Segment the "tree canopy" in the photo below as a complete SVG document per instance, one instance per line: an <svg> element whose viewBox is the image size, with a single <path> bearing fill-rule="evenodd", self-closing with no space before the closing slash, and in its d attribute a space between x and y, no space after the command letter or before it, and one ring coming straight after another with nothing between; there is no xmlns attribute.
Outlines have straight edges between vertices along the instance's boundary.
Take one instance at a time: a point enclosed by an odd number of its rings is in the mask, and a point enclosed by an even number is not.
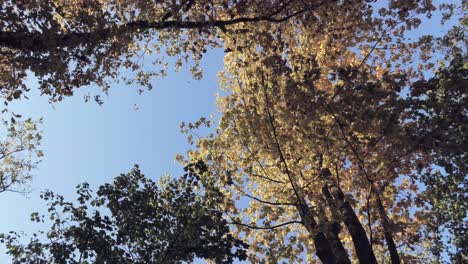
<svg viewBox="0 0 468 264"><path fill-rule="evenodd" d="M0 84L2 95L9 99L20 98L23 93L29 89L24 82L29 71L38 79L41 92L54 101L73 94L76 89L85 86L96 86L102 91L107 92L112 81L119 80L151 88L152 78L166 74L166 68L169 62L168 57L173 57L176 69L184 62L191 62L195 76L200 77L199 60L209 47L225 46L226 51L241 51L250 41L260 45L264 34L258 35L258 31L271 30L279 34L276 28L288 24L307 33L300 36L314 39L316 46L324 48L333 43L334 55L330 54L321 59L329 63L336 60L338 52L357 45L367 51L378 40L379 44L402 38L406 29L410 29L421 23L418 14L428 14L435 9L430 1L389 1L388 6L382 5L381 9L368 1L270 1L220 0L207 2L194 0L176 1L163 1L79 0L29 1L18 0L14 1L3 1L0 5L0 57L2 64ZM151 55L151 66L145 67L142 58ZM125 69L129 72L123 76L120 72ZM339 56L349 56L348 52Z"/></svg>
<svg viewBox="0 0 468 264"><path fill-rule="evenodd" d="M411 263L443 261L442 252L448 250L452 262L463 263L468 257L466 216L467 98L466 1L436 6L429 0L354 1L246 0L182 1L64 0L44 1L17 1L0 3L0 54L1 62L0 91L7 100L22 98L28 90L25 81L29 73L38 79L40 91L54 101L73 95L79 87L98 86L95 99L100 102L98 91L107 92L115 81L137 84L141 87L151 88L155 77L164 76L169 65L178 68L184 63L190 64L195 78L201 77L200 59L212 47L221 47L225 50L224 68L220 75L220 85L225 93L217 98L221 117L217 120L204 119L182 128L188 134L203 125L216 126L215 134L195 139L188 137L194 148L179 161L188 164L203 160L209 173L196 179L210 182L218 195L211 206L217 208L216 221L232 224L235 245L248 244L247 258L254 263L306 262L341 263ZM442 35L412 36L414 30L436 13L454 26ZM159 254L155 244L146 245L140 233L131 233L141 247L152 247L146 254ZM77 237L60 237L72 253L80 249L64 242ZM28 247L13 247L13 255L22 256ZM103 226L105 218L83 214ZM137 220L122 211L123 223ZM115 183L114 193L131 187ZM80 196L100 207L102 202ZM96 232L111 241L116 236ZM156 239L167 240L166 234L158 234ZM111 200L102 190L97 194ZM115 256L124 259L123 250ZM143 58L150 58L150 64L145 64ZM85 185L80 193L89 191ZM110 223L119 227L119 221Z"/></svg>
<svg viewBox="0 0 468 264"><path fill-rule="evenodd" d="M220 99L222 117L216 134L198 141L196 150L190 153L191 157L208 159L210 166L219 179L226 194L225 209L230 217L239 223L237 232L254 246L250 260L255 263L265 259L272 262L283 260L300 261L304 252L309 254L308 261L314 260L313 247L323 263L350 263L350 259L358 258L361 263L379 263L391 259L393 263L433 260L439 253L436 241L442 242L441 232L444 225L449 225L456 245L454 260L466 258L466 226L465 221L466 189L466 116L466 69L461 56L456 56L451 65L426 82L417 82L408 87L400 76L384 76L376 82L371 76L351 70L337 73L338 79L334 93L328 94L305 82L294 81L291 70L281 60L276 63L277 67L265 67L259 63L253 67L233 67L236 76L246 76L225 84L233 94ZM251 200L247 209L235 202L241 197ZM411 90L411 96L399 96L404 87ZM436 107L441 107L453 117L444 116ZM421 87L428 96L421 96ZM348 78L353 73L357 79Z"/></svg>

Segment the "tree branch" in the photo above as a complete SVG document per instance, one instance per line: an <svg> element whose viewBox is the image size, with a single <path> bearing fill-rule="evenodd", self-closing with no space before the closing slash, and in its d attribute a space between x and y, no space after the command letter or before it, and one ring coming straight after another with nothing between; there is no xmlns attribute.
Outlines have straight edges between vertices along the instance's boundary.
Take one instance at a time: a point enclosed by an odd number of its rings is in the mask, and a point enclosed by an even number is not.
<svg viewBox="0 0 468 264"><path fill-rule="evenodd" d="M247 197L256 201L262 203L275 206L294 206L298 205L296 203L278 202L274 202L266 201L252 195L251 195L244 191L238 186L234 183L232 184L235 188L235 189Z"/></svg>
<svg viewBox="0 0 468 264"><path fill-rule="evenodd" d="M102 29L86 32L54 33L44 34L40 32L26 32L0 31L0 47L4 47L12 49L35 52L43 52L48 50L52 47L58 47L72 49L91 42L95 43L99 43L107 41L120 34L127 33L131 34L150 29L160 30L163 29L187 29L218 28L224 31L227 26L243 23L268 22L275 23L281 23L301 14L323 5L325 1L312 6L308 6L293 13L279 18L275 17L285 9L292 1L289 2L270 14L251 17L240 17L227 20L201 20L197 21L177 20L166 20L174 14L171 12L166 13L159 21L154 21L138 20L119 25L115 24ZM193 1L188 1L186 6L191 7ZM182 4L178 8L182 8Z"/></svg>
<svg viewBox="0 0 468 264"><path fill-rule="evenodd" d="M232 222L228 223L230 224L247 227L252 229L267 230L272 230L274 229L283 227L287 225L294 224L304 224L300 221L290 221L288 222L287 222L271 226L263 226L251 225L239 222Z"/></svg>

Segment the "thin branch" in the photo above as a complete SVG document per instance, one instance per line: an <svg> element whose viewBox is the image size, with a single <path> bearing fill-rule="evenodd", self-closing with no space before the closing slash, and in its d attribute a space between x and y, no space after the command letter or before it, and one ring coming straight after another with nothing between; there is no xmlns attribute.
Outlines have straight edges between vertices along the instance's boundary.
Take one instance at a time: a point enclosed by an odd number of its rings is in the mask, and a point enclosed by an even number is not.
<svg viewBox="0 0 468 264"><path fill-rule="evenodd" d="M310 181L307 180L303 174L301 170L299 173L301 177L306 183L305 188L310 189L308 190L312 193L313 193L315 192L311 189L310 185L315 182L320 178L320 174L318 174L315 178Z"/></svg>
<svg viewBox="0 0 468 264"><path fill-rule="evenodd" d="M272 179L269 177L259 174L257 174L252 172L248 172L249 175L263 179L269 181L274 182L280 184L286 184L286 182L282 181L280 181Z"/></svg>
<svg viewBox="0 0 468 264"><path fill-rule="evenodd" d="M80 264L82 263L82 260L83 254L87 249L89 241L90 238L93 230L93 227L92 226L88 226L89 229L87 233L87 238L86 236L84 247L83 249L80 253L79 259L78 262Z"/></svg>
<svg viewBox="0 0 468 264"><path fill-rule="evenodd" d="M291 221L287 222L271 226L263 226L251 225L239 222L231 222L227 224L230 224L247 227L252 229L267 230L272 230L274 229L283 227L287 225L294 224L304 224L300 221Z"/></svg>
<svg viewBox="0 0 468 264"><path fill-rule="evenodd" d="M346 135L346 133L343 126L334 112L330 104L327 104L327 108L329 109L329 112L333 117L336 121L338 125L341 132L343 138L350 148L352 152L358 160L360 169L363 171L368 181L372 183L373 185L373 181L368 174L366 169L365 168L365 163L363 159L360 156L357 150L349 140Z"/></svg>
<svg viewBox="0 0 468 264"><path fill-rule="evenodd" d="M25 147L21 147L19 148L18 148L9 152L2 152L2 156L1 154L0 159L1 160L13 154L27 150L26 149ZM22 141L21 143L20 141L20 145L23 145Z"/></svg>
<svg viewBox="0 0 468 264"><path fill-rule="evenodd" d="M284 165L286 174L293 189L295 195L299 202L301 210L304 210L303 207L308 205L304 202L304 198L300 195L299 196L299 192L297 184L293 179L293 177L290 172L287 163L280 145L279 142L277 134L275 125L274 124L274 118L272 113L271 112L270 108L270 104L263 75L261 75L262 87L265 99L265 106L269 123L272 129L272 131L274 139L280 158L281 163ZM304 214L307 213L303 211L302 213Z"/></svg>
<svg viewBox="0 0 468 264"><path fill-rule="evenodd" d="M373 190L373 184L371 181L370 184L368 194L366 198L367 208L367 216L368 220L369 236L370 246L373 251L373 232L371 218L371 206L370 202Z"/></svg>
<svg viewBox="0 0 468 264"><path fill-rule="evenodd" d="M236 190L241 193L247 197L256 201L262 203L274 206L296 206L296 203L280 202L274 202L266 201L254 196L249 194L240 188L237 184L233 183L232 184Z"/></svg>
<svg viewBox="0 0 468 264"><path fill-rule="evenodd" d="M371 49L365 56L358 65L356 69L356 71L361 68L370 56L376 49L378 45L386 35L388 32L390 30L394 28L398 25L406 21L407 20L404 20L397 23L396 23L390 27L387 27L382 34L375 42L372 48ZM341 93L342 89L337 89L337 90L331 98L327 104L328 105L329 104Z"/></svg>

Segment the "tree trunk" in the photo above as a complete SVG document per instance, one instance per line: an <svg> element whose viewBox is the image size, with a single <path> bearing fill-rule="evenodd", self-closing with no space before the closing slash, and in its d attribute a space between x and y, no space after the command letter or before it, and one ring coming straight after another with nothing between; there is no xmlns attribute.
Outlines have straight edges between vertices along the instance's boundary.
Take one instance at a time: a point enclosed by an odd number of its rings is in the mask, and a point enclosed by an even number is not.
<svg viewBox="0 0 468 264"><path fill-rule="evenodd" d="M341 232L341 228L340 221L341 218L335 204L334 200L327 187L324 185L322 188L322 192L324 195L331 211L333 219L327 223L327 231L326 235L330 242L332 249L334 253L337 258L337 263L342 264L351 264L349 257L339 237L339 233Z"/></svg>
<svg viewBox="0 0 468 264"><path fill-rule="evenodd" d="M316 253L320 260L325 264L336 264L337 262L336 258L332 251L330 244L323 232L317 232L313 237L315 248L316 246Z"/></svg>
<svg viewBox="0 0 468 264"><path fill-rule="evenodd" d="M365 231L349 202L344 199L344 195L341 189L335 182L331 177L331 173L328 169L324 169L321 173L326 182L326 187L334 199L337 207L338 208L344 223L348 230L352 238L356 253L360 263L364 263L377 264L376 258L371 247Z"/></svg>
<svg viewBox="0 0 468 264"><path fill-rule="evenodd" d="M341 230L340 224L338 222L334 221L332 222L327 224L327 234L326 232L327 237L330 242L333 251L336 257L337 261L338 264L351 264L351 262L347 253L339 237L339 234Z"/></svg>
<svg viewBox="0 0 468 264"><path fill-rule="evenodd" d="M400 264L400 260L396 245L393 239L391 230L390 229L390 222L385 212L385 209L381 200L378 194L377 195L377 204L379 215L381 219L384 231L384 235L388 249L390 253L391 259L391 263L394 264Z"/></svg>
<svg viewBox="0 0 468 264"><path fill-rule="evenodd" d="M331 247L330 243L325 235L322 231L318 229L317 222L313 218L309 208L305 205L297 205L296 207L300 214L303 223L313 240L316 250L316 254L319 258L324 264L336 264L337 262L336 258Z"/></svg>
<svg viewBox="0 0 468 264"><path fill-rule="evenodd" d="M340 209L343 217L343 220L352 238L358 258L360 263L367 263L376 264L377 262L376 258L371 247L365 231L360 222L349 202L345 201L342 205Z"/></svg>

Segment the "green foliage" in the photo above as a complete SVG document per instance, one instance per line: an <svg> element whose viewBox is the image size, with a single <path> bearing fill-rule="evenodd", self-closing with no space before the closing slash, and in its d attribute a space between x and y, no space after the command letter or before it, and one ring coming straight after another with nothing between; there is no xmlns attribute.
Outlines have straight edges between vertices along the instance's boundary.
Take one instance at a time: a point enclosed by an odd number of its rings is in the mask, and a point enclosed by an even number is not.
<svg viewBox="0 0 468 264"><path fill-rule="evenodd" d="M16 191L21 192L27 190L26 186L32 178L32 171L36 168L39 158L43 156L42 152L39 148L42 137L41 133L38 129L38 125L43 121L34 121L30 119L22 120L17 120L13 117L9 121L3 120L2 138L0 138L0 192L11 191Z"/></svg>
<svg viewBox="0 0 468 264"><path fill-rule="evenodd" d="M420 146L426 149L433 158L433 167L421 172L421 179L427 188L425 193L431 204L435 220L433 228L435 232L439 233L447 228L450 234L450 239L455 249L451 259L456 263L462 263L468 260L468 227L466 221L467 217L468 197L466 189L468 185L468 153L468 66L466 62L466 56L458 53L452 59L450 65L437 71L436 75L427 81L421 81L414 84L411 96L414 118L418 120L418 128L416 133L419 137ZM442 240L435 244L435 251L439 254L442 249Z"/></svg>
<svg viewBox="0 0 468 264"><path fill-rule="evenodd" d="M192 262L195 258L211 259L217 263L232 263L234 258L245 259L245 243L231 236L227 223L222 217L222 212L215 208L220 194L208 183L201 180L198 174L203 174L206 167L203 163L199 162L185 167L186 174L176 180L163 179L159 185L143 175L136 165L129 173L118 176L113 182L101 185L95 196L86 183L77 186L78 199L75 203L65 201L63 197L50 191L43 193L40 197L49 203L48 217L53 223L49 231L35 234L26 245L21 244L20 236L14 232L2 236L2 242L6 244L9 254L13 259L13 263L172 263ZM44 222L44 217L35 212L31 216L31 221Z"/></svg>

